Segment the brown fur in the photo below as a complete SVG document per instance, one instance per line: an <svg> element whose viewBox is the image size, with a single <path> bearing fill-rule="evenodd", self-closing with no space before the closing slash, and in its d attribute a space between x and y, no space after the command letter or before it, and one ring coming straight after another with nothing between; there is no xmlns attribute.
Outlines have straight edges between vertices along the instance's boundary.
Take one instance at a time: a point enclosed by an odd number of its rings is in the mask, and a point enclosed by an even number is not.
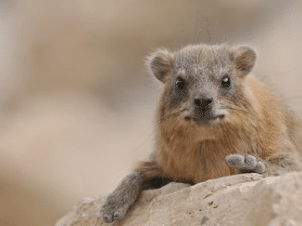
<svg viewBox="0 0 302 226"><path fill-rule="evenodd" d="M243 84L248 98L246 103L251 105L250 111L235 111L230 119L223 127L218 129L213 128L197 129L194 125L190 125L183 121L174 111L161 113L165 115L176 115L157 125L157 140L158 148L156 152L157 161L161 170L163 175L168 175L175 179L182 178L188 178L193 179L195 183L223 176L231 175L237 173L237 171L229 167L225 161L226 155L237 153L242 153L253 154L264 160L266 159L272 163L277 163L279 159L283 159L286 154L292 155L293 165L285 167L284 171L301 170L300 162L294 159L301 159L301 155L298 155L298 146L301 150L301 127L296 126L301 123L287 111L279 99L266 85L261 82L253 75L249 75ZM269 174L275 175L279 172L272 171L269 166ZM164 108L161 101L159 109ZM157 116L159 121L162 116ZM164 91L162 95L166 95Z"/></svg>
<svg viewBox="0 0 302 226"><path fill-rule="evenodd" d="M122 219L130 206L134 203L142 190L152 186L151 181L158 182L158 178L166 178L164 182L175 181L188 182L192 184L219 177L226 176L242 172L250 172L228 165L226 157L236 153L243 156L254 155L257 160L264 163L265 175L278 175L286 172L302 170L302 128L300 122L293 113L288 110L278 96L273 93L270 88L253 75L249 74L255 62L256 56L254 51L248 47L231 47L227 45L210 46L204 45L191 45L173 53L166 50L160 50L151 55L149 62L150 68L155 77L163 83L163 89L161 94L156 117L156 147L149 160L139 164L133 174L124 179L120 185L108 198L101 211L102 219L106 222ZM216 114L223 112L223 117L213 120L204 118L198 119L202 121L186 120L186 114L196 111L195 95L205 98L214 97L215 107L209 109ZM175 88L180 76L184 77L191 85L186 96L175 98ZM228 91L222 91L217 84L222 81L224 73L231 76L232 88ZM200 87L194 86L201 83ZM131 195L128 194L131 189Z"/></svg>

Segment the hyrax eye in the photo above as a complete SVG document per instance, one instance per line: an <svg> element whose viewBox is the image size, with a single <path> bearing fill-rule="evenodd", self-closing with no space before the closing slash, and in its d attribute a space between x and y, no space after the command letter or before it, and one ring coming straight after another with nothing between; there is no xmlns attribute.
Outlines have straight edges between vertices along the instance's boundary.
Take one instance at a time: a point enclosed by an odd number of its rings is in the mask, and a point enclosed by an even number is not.
<svg viewBox="0 0 302 226"><path fill-rule="evenodd" d="M179 90L183 90L185 87L185 82L182 78L178 77L175 84L177 89Z"/></svg>
<svg viewBox="0 0 302 226"><path fill-rule="evenodd" d="M229 76L227 75L226 75L222 78L221 83L222 87L225 88L229 88L231 84L231 80Z"/></svg>

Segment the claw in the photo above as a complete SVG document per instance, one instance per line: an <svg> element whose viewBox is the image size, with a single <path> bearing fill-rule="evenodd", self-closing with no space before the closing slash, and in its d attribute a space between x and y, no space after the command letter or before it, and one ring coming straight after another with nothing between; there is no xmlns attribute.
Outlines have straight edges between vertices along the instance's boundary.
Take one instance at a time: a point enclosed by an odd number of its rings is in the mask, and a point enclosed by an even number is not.
<svg viewBox="0 0 302 226"><path fill-rule="evenodd" d="M239 166L244 165L244 156L238 154L234 154L232 155L228 155L226 158L227 162L230 166L235 167Z"/></svg>
<svg viewBox="0 0 302 226"><path fill-rule="evenodd" d="M111 216L110 216L107 214L103 214L101 209L101 216L102 220L106 223L111 223L113 221Z"/></svg>
<svg viewBox="0 0 302 226"><path fill-rule="evenodd" d="M230 167L237 168L241 173L252 172L261 174L265 172L266 168L264 162L257 160L255 156L251 155L249 155L237 154L227 155L226 160L227 162Z"/></svg>
<svg viewBox="0 0 302 226"><path fill-rule="evenodd" d="M246 169L252 170L253 169L257 166L257 160L254 156L250 155L247 155L245 158L245 163Z"/></svg>
<svg viewBox="0 0 302 226"><path fill-rule="evenodd" d="M255 170L255 172L260 174L265 172L265 170L266 168L264 163L260 161L259 161L257 165L254 170Z"/></svg>

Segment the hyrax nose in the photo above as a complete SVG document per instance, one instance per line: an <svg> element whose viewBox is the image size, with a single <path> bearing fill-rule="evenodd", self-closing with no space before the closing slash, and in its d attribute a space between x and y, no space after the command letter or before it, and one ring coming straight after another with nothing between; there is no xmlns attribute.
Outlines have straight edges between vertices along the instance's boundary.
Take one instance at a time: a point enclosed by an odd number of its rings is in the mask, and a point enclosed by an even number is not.
<svg viewBox="0 0 302 226"><path fill-rule="evenodd" d="M213 102L213 98L205 97L207 98L195 98L194 101L195 106L199 108L205 108L207 107Z"/></svg>

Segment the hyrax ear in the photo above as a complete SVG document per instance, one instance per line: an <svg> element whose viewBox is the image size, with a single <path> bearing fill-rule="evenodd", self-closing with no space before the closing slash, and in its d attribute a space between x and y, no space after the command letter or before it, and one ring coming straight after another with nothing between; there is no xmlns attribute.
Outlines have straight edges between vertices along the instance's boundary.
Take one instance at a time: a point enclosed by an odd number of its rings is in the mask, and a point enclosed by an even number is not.
<svg viewBox="0 0 302 226"><path fill-rule="evenodd" d="M159 80L164 83L168 74L172 72L174 68L174 63L173 58L171 53L170 53L166 50L158 50L149 57L149 62L150 68L155 77Z"/></svg>
<svg viewBox="0 0 302 226"><path fill-rule="evenodd" d="M255 63L256 59L256 54L252 48L244 46L242 47L240 47L234 50L233 57L233 61L236 69L242 77L248 74L252 69Z"/></svg>

